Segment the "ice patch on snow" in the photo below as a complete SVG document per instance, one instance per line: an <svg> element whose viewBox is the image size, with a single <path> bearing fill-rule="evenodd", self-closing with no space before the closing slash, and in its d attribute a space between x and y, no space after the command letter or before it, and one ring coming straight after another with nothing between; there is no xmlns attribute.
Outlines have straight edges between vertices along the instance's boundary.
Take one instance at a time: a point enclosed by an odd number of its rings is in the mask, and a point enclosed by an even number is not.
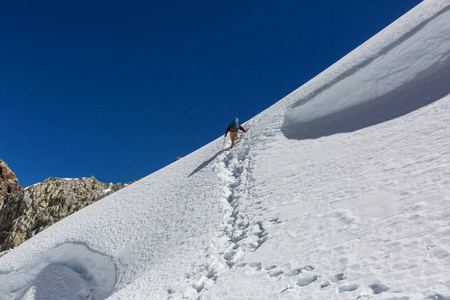
<svg viewBox="0 0 450 300"><path fill-rule="evenodd" d="M111 295L113 289L116 283L116 268L114 263L109 257L93 251L84 245L78 244L67 243L46 252L16 271L0 273L0 294L5 300L10 299L84 299L104 299Z"/></svg>

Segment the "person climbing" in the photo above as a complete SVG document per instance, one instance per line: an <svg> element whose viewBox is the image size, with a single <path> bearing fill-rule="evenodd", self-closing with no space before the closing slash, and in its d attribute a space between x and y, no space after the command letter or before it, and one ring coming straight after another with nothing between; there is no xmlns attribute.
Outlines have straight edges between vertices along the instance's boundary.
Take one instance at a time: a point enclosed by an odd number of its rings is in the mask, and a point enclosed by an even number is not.
<svg viewBox="0 0 450 300"><path fill-rule="evenodd" d="M238 135L238 133L239 129L245 133L246 131L239 123L239 121L237 117L235 117L228 127L226 132L224 136L226 137L228 133L229 132L230 132L230 136L232 144L231 143L231 148L233 148L235 146Z"/></svg>

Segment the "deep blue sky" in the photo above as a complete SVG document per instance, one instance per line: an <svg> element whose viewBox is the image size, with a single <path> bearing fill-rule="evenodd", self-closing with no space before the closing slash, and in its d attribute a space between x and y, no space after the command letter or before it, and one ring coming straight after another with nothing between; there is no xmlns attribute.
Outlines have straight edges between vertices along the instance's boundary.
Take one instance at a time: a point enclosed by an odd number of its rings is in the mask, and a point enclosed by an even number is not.
<svg viewBox="0 0 450 300"><path fill-rule="evenodd" d="M42 181L50 176L75 178L93 175L102 182L127 182L147 175L173 162L177 156L184 156L222 135L234 116L246 121L282 98L325 69L418 4L420 0L264 1L114 1L51 1L20 0L0 2L0 158L7 162L24 187Z"/></svg>

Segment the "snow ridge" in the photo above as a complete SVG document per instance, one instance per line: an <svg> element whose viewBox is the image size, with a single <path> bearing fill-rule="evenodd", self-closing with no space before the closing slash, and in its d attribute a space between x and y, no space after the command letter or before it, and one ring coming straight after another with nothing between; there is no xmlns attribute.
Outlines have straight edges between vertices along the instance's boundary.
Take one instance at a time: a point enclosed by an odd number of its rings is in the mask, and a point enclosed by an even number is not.
<svg viewBox="0 0 450 300"><path fill-rule="evenodd" d="M435 69L449 59L450 39L450 23L446 20L450 19L450 11L447 10L434 18L412 35L405 38L394 47L385 53L383 53L349 75L325 89L310 99L299 100L305 103L294 108L286 114L286 122L291 123L305 123L372 100L392 92L413 79L423 73L433 73Z"/></svg>

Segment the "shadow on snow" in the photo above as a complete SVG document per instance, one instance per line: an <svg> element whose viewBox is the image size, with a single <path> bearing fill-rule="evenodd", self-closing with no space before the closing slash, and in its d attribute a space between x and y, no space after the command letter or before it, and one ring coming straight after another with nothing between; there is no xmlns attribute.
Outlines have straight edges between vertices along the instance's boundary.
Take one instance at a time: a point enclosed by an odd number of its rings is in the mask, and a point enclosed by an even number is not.
<svg viewBox="0 0 450 300"><path fill-rule="evenodd" d="M218 156L226 151L227 151L227 149L223 149L218 152L211 158L207 160L197 167L188 177L190 177L200 171L207 166L218 157Z"/></svg>
<svg viewBox="0 0 450 300"><path fill-rule="evenodd" d="M431 67L427 70L418 74L415 78L385 95L373 99L369 101L305 123L289 123L285 121L282 128L283 134L290 139L313 139L338 133L351 132L381 123L385 122L404 115L434 102L444 97L450 93L450 56L445 61Z"/></svg>

